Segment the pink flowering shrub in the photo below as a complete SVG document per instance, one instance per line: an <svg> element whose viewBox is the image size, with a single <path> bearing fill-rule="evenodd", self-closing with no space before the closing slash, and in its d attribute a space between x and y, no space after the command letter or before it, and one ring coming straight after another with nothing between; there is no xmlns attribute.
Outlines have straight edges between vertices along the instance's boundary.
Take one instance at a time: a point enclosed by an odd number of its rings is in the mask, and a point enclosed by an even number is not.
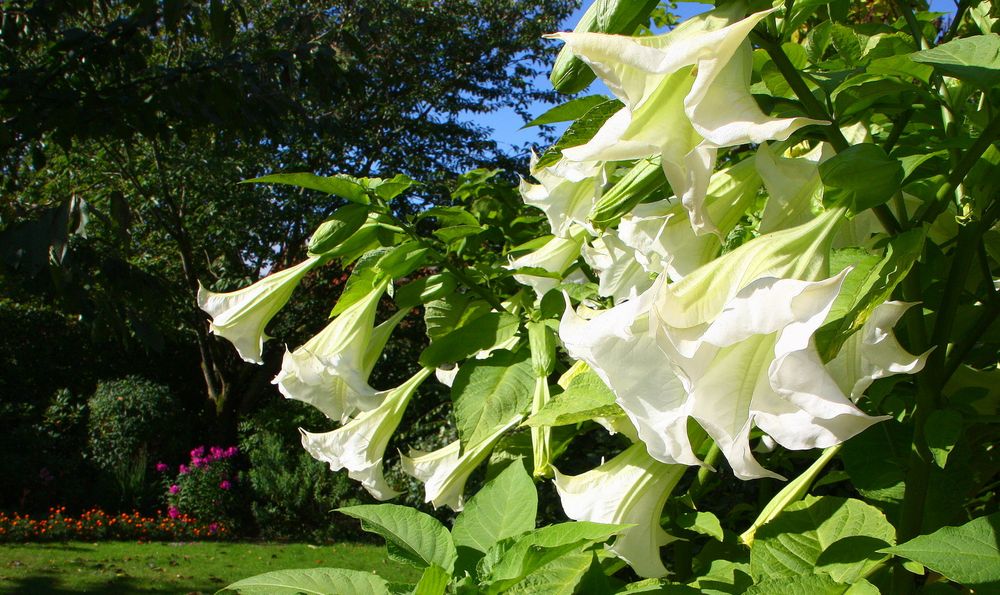
<svg viewBox="0 0 1000 595"><path fill-rule="evenodd" d="M199 446L190 451L190 461L178 466L176 476L165 471L162 481L166 491L167 515L171 518L178 518L183 515L205 521L214 521L231 528L239 527L246 514L241 475L237 468L238 447L232 446L227 448Z"/></svg>

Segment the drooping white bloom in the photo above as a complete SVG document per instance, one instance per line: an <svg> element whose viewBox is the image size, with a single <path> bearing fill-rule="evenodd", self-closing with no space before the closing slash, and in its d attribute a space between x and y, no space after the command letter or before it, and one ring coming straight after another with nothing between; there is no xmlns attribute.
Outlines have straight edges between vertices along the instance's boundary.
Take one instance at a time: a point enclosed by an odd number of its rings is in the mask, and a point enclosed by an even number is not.
<svg viewBox="0 0 1000 595"><path fill-rule="evenodd" d="M671 280L677 281L713 259L721 248L721 240L733 230L746 210L753 202L762 180L754 168L756 158L752 157L713 174L707 189L704 207L709 218L715 222L717 234L698 235L687 217L683 207L676 198L637 205L619 224L619 235L625 244L635 249L637 262L649 273L666 273Z"/></svg>
<svg viewBox="0 0 1000 595"><path fill-rule="evenodd" d="M506 423L501 425L491 434L475 445L466 446L464 453L458 440L430 453L411 449L409 456L401 456L401 466L404 472L425 483L425 502L429 502L436 508L446 505L456 512L462 510L464 503L464 486L470 475L487 457L498 439L507 431L521 421L522 415L517 415Z"/></svg>
<svg viewBox="0 0 1000 595"><path fill-rule="evenodd" d="M826 364L826 368L844 392L856 402L875 380L897 374L915 374L922 370L930 350L918 356L911 355L899 343L892 330L904 313L915 304L890 301L879 305L872 312L860 330L849 337L833 360Z"/></svg>
<svg viewBox="0 0 1000 595"><path fill-rule="evenodd" d="M351 478L361 482L364 488L378 500L387 500L399 494L385 482L383 475L383 459L386 446L399 423L409 401L419 386L434 370L429 368L423 368L399 387L379 393L380 404L376 408L361 413L354 419L334 431L323 433L313 433L300 429L303 447L315 458L328 464L333 471L347 469Z"/></svg>
<svg viewBox="0 0 1000 595"><path fill-rule="evenodd" d="M584 246L582 253L584 259L599 277L598 291L599 295L613 298L616 303L633 297L649 288L654 283L649 273L643 267L635 250L624 244L619 238L616 230L608 230Z"/></svg>
<svg viewBox="0 0 1000 595"><path fill-rule="evenodd" d="M643 444L637 442L615 457L596 468L576 476L567 476L556 471L555 483L565 514L575 520L614 524L634 524L618 535L609 549L630 564L639 575L645 577L661 577L667 573L660 556L659 548L672 539L661 527L661 516L665 502L687 468L682 465L668 465L652 459L646 452Z"/></svg>
<svg viewBox="0 0 1000 595"><path fill-rule="evenodd" d="M318 334L294 351L286 351L279 374L273 380L285 397L309 403L324 413L328 418L344 422L359 410L369 410L377 405L377 391L368 385L368 379L393 329L407 312L402 310L376 328L374 324L377 307L386 287L386 283L381 283L366 296L342 312Z"/></svg>
<svg viewBox="0 0 1000 595"><path fill-rule="evenodd" d="M777 155L773 148L766 143L760 146L756 155L756 166L768 194L768 198L761 216L760 231L764 233L785 229L808 222L821 210L824 188L819 175L819 163L828 155L826 149L833 150L826 144L821 144L801 157L793 158Z"/></svg>
<svg viewBox="0 0 1000 595"><path fill-rule="evenodd" d="M545 245L530 253L511 260L506 268L513 270L524 268L538 268L554 275L554 277L536 275L526 272L513 275L515 279L522 284L532 287L539 299L561 282L559 276L563 275L576 260L580 257L585 231L582 227L574 226L569 229L568 238L552 237Z"/></svg>
<svg viewBox="0 0 1000 595"><path fill-rule="evenodd" d="M520 193L525 203L536 207L544 211L549 221L552 234L558 237L569 238L571 226L578 225L586 228L594 234L587 217L595 202L600 197L603 186L607 182L604 164L595 162L581 163L562 159L551 166L536 168L537 156L532 154L531 175L540 183L532 184L522 179L520 186Z"/></svg>
<svg viewBox="0 0 1000 595"><path fill-rule="evenodd" d="M562 151L567 159L578 161L612 161L661 155L666 179L687 209L696 233L716 231L702 204L719 147L786 139L800 127L821 122L805 118L772 119L761 112L749 91L752 57L747 34L769 11L756 13L739 21L746 7L735 1L688 20L664 36L630 37L592 33L557 33L551 37L563 40L575 55L587 62L625 106L608 120L588 143Z"/></svg>
<svg viewBox="0 0 1000 595"><path fill-rule="evenodd" d="M199 284L197 300L199 307L212 317L209 331L230 341L244 361L262 364L261 354L264 341L269 338L264 333L265 327L270 320L286 303L303 276L322 259L317 256L313 256L293 267L274 273L247 287L233 292L223 293L211 292Z"/></svg>
<svg viewBox="0 0 1000 595"><path fill-rule="evenodd" d="M670 285L661 278L644 294L585 321L568 308L559 331L569 354L590 364L615 393L618 404L628 413L652 457L666 463L698 464L687 435L687 418L694 418L718 444L738 477L745 479L775 475L758 465L750 450L749 433L756 425L786 448L799 449L831 446L852 436L880 419L866 416L844 394L820 361L811 337L827 316L846 273L825 279L830 240L844 211L828 211L808 224L757 238Z"/></svg>

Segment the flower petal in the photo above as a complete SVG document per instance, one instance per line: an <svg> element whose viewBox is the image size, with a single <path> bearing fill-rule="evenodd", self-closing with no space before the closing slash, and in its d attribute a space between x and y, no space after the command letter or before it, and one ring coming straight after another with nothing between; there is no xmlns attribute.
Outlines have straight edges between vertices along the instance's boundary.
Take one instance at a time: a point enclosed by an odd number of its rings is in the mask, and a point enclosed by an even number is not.
<svg viewBox="0 0 1000 595"><path fill-rule="evenodd" d="M300 429L303 447L315 458L329 464L332 471L347 469L351 478L360 481L365 489L376 498L382 500L389 499L399 494L388 486L382 475L384 451L391 437L402 418L406 406L418 387L434 370L425 367L399 387L380 393L381 403L378 407L360 414L354 419L334 431L323 433L313 433Z"/></svg>
<svg viewBox="0 0 1000 595"><path fill-rule="evenodd" d="M320 257L314 256L294 266L272 274L245 288L233 292L223 293L211 292L199 284L197 299L199 307L212 317L211 332L230 341L244 361L262 364L261 353L266 336L263 331L270 320L286 303L303 276L321 261Z"/></svg>

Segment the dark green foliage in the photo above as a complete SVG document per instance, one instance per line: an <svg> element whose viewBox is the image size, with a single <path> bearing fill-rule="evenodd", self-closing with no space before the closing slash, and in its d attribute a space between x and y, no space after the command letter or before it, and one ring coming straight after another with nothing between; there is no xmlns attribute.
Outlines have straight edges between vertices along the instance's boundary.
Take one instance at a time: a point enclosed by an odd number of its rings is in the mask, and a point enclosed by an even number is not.
<svg viewBox="0 0 1000 595"><path fill-rule="evenodd" d="M311 406L294 401L276 399L240 425L240 449L250 466L245 476L248 485L243 486L250 494L249 503L259 536L266 539L289 540L308 540L314 542L328 542L357 536L356 525L331 512L334 508L372 501L369 496L342 472L334 473L323 463L313 458L301 448L298 427L305 427L313 431L333 425Z"/></svg>
<svg viewBox="0 0 1000 595"><path fill-rule="evenodd" d="M123 505L140 505L148 498L151 487L147 481L147 475L153 464L176 445L179 435L180 418L178 404L168 388L136 376L130 376L119 380L101 382L88 402L89 411L87 457L97 467L109 475L119 489Z"/></svg>

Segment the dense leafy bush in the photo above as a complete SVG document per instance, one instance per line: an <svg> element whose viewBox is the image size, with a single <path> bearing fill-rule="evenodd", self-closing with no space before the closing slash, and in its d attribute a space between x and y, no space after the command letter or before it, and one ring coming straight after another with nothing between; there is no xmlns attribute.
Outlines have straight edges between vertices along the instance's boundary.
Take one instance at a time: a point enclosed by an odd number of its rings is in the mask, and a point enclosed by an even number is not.
<svg viewBox="0 0 1000 595"><path fill-rule="evenodd" d="M131 376L118 380L101 382L88 402L89 414L87 456L94 465L108 474L117 486L123 503L133 506L146 502L152 495L152 485L146 483L147 473L152 462L171 449L177 438L177 432L170 430L177 422L178 405L168 388L136 376Z"/></svg>
<svg viewBox="0 0 1000 595"><path fill-rule="evenodd" d="M320 542L357 537L355 524L339 518L330 512L337 507L371 501L367 494L353 485L344 473L334 473L323 463L314 459L300 448L298 426L315 423L323 418L315 410L295 402L278 402L266 406L240 426L240 448L250 465L247 474L251 494L251 508L260 536L267 539L294 540L303 539Z"/></svg>

